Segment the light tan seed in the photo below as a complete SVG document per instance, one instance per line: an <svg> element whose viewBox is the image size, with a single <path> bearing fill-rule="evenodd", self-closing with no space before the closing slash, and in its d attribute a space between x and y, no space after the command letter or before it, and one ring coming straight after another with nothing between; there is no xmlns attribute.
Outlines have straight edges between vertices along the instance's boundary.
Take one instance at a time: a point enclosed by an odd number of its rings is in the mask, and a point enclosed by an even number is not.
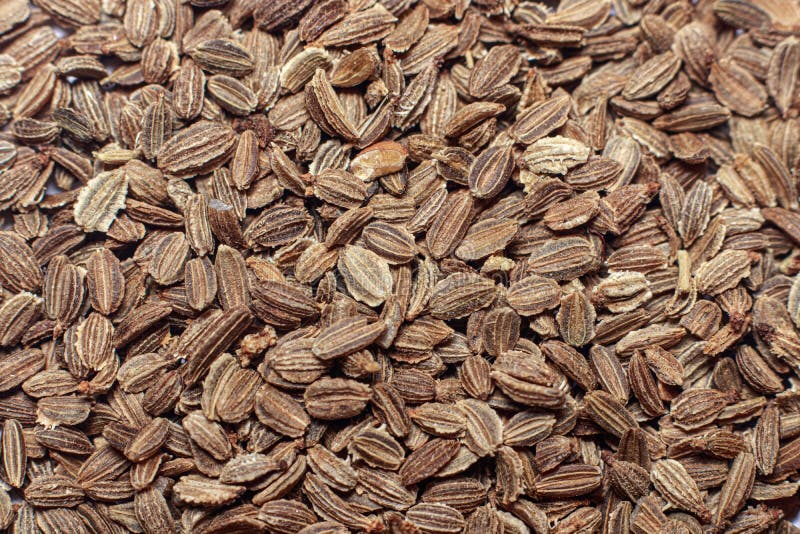
<svg viewBox="0 0 800 534"><path fill-rule="evenodd" d="M391 292L393 283L387 261L370 250L355 245L346 245L339 255L338 268L351 295L357 300L371 306L376 306L384 302Z"/></svg>
<svg viewBox="0 0 800 534"><path fill-rule="evenodd" d="M246 488L242 486L223 484L215 480L198 475L188 475L180 478L173 488L176 497L179 501L190 505L207 506L219 506L232 502L242 494Z"/></svg>
<svg viewBox="0 0 800 534"><path fill-rule="evenodd" d="M681 464L675 460L661 460L656 462L651 473L651 479L655 487L668 502L674 506L697 515L703 521L709 521L710 512L703 501L696 484Z"/></svg>

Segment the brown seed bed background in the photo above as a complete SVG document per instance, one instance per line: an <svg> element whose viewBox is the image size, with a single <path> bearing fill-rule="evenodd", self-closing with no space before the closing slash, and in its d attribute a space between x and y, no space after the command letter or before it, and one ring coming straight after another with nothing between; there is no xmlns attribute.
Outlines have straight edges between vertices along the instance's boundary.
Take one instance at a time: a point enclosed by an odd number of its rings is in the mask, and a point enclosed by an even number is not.
<svg viewBox="0 0 800 534"><path fill-rule="evenodd" d="M800 1L787 0L567 0L543 3L509 0L6 0L0 6L0 203L5 224L0 233L0 530L15 533L278 533L791 534L800 477L800 280L800 213L797 184L800 155Z"/></svg>

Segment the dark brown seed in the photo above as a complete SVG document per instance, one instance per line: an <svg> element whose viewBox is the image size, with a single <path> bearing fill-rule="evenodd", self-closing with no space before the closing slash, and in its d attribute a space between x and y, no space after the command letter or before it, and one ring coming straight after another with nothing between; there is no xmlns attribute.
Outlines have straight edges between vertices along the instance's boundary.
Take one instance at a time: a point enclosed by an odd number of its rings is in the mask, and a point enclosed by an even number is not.
<svg viewBox="0 0 800 534"><path fill-rule="evenodd" d="M156 418L139 430L136 437L129 443L124 452L128 459L133 462L140 462L148 458L157 452L166 441L169 435L169 423L167 419L160 418Z"/></svg>
<svg viewBox="0 0 800 534"><path fill-rule="evenodd" d="M506 185L514 170L514 160L511 146L497 146L488 148L477 157L471 166L469 172L469 186L472 194L478 198L492 198L498 195Z"/></svg>
<svg viewBox="0 0 800 534"><path fill-rule="evenodd" d="M454 440L435 439L428 442L408 456L399 471L402 483L406 486L415 484L433 475L453 458L458 451L460 446L458 441Z"/></svg>
<svg viewBox="0 0 800 534"><path fill-rule="evenodd" d="M304 396L306 408L311 416L325 420L336 420L355 416L362 412L371 397L371 388L367 385L351 380L335 378L323 378L310 385L306 390Z"/></svg>
<svg viewBox="0 0 800 534"><path fill-rule="evenodd" d="M3 463L8 481L12 486L18 488L22 487L25 479L27 462L27 447L20 423L14 419L6 419L3 425L2 439Z"/></svg>
<svg viewBox="0 0 800 534"><path fill-rule="evenodd" d="M260 388L255 401L255 411L258 418L261 422L276 431L291 437L298 437L304 434L306 427L310 424L310 420L300 404L288 395L268 385L264 385Z"/></svg>

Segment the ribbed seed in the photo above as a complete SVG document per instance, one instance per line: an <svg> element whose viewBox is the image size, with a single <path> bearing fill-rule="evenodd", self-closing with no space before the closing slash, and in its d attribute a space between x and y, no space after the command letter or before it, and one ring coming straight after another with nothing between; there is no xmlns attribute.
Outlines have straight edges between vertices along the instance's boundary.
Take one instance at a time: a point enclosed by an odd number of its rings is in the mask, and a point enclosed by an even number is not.
<svg viewBox="0 0 800 534"><path fill-rule="evenodd" d="M157 160L159 169L167 173L175 175L188 176L212 171L226 161L231 155L234 148L235 138L232 130L219 124L208 121L201 121L189 127L181 130L164 143L159 151Z"/></svg>
<svg viewBox="0 0 800 534"><path fill-rule="evenodd" d="M309 415L316 418L326 420L336 420L355 416L363 411L372 394L371 388L367 385L353 380L334 378L323 378L310 385L305 391L304 398Z"/></svg>
<svg viewBox="0 0 800 534"><path fill-rule="evenodd" d="M22 487L26 476L27 454L27 448L20 423L14 419L6 419L3 425L2 439L3 463L8 481L11 486L18 488Z"/></svg>
<svg viewBox="0 0 800 534"><path fill-rule="evenodd" d="M425 444L408 456L399 470L399 474L402 482L405 486L410 486L428 478L434 474L451 460L458 451L460 446L457 440L434 439Z"/></svg>
<svg viewBox="0 0 800 534"><path fill-rule="evenodd" d="M255 401L255 412L260 421L276 431L291 437L299 437L303 434L310 421L302 406L288 395L268 385L264 385L260 388Z"/></svg>
<svg viewBox="0 0 800 534"><path fill-rule="evenodd" d="M696 515L703 521L708 521L710 513L703 501L697 486L681 464L674 460L662 460L654 464L651 474L651 479L655 487L668 502L676 507L690 512Z"/></svg>

